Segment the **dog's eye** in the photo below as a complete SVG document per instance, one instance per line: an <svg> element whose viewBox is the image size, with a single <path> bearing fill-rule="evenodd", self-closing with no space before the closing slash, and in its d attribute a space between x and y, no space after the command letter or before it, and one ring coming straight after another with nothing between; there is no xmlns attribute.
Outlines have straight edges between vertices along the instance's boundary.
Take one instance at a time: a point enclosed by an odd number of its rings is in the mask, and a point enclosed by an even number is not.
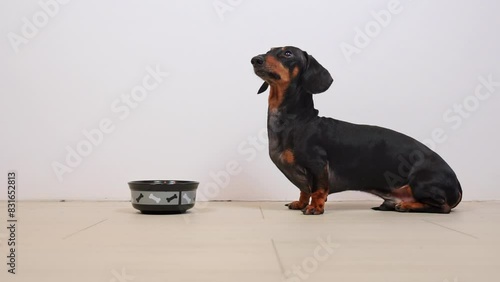
<svg viewBox="0 0 500 282"><path fill-rule="evenodd" d="M288 58L292 57L293 55L294 54L290 51L285 51L284 54L285 57Z"/></svg>

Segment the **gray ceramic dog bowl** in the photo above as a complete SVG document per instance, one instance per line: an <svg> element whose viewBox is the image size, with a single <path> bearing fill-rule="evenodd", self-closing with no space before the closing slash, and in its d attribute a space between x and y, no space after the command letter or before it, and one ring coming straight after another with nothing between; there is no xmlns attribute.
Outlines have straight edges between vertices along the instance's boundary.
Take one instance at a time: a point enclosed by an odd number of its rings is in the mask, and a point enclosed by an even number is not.
<svg viewBox="0 0 500 282"><path fill-rule="evenodd" d="M142 180L128 182L131 192L131 198L132 206L143 213L150 214L182 213L195 206L196 190L199 184L198 182L194 181L166 180Z"/></svg>

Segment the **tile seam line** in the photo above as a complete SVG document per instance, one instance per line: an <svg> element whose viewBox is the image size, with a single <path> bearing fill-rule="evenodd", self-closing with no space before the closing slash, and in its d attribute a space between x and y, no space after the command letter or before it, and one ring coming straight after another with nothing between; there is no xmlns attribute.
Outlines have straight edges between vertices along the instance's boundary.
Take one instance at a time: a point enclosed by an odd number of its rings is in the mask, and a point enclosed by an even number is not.
<svg viewBox="0 0 500 282"><path fill-rule="evenodd" d="M98 222L88 226L75 232L68 235L62 238L64 240L65 240L79 233L89 229L103 222L108 220L109 219L104 219Z"/></svg>

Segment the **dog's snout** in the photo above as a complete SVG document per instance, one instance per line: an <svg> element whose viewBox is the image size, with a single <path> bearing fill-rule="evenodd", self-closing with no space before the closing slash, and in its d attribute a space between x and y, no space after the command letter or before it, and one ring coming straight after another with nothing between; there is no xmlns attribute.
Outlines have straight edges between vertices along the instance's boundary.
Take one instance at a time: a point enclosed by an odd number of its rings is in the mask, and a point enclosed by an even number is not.
<svg viewBox="0 0 500 282"><path fill-rule="evenodd" d="M264 57L261 55L260 55L253 57L251 60L251 64L254 66L258 66L263 65L264 61Z"/></svg>

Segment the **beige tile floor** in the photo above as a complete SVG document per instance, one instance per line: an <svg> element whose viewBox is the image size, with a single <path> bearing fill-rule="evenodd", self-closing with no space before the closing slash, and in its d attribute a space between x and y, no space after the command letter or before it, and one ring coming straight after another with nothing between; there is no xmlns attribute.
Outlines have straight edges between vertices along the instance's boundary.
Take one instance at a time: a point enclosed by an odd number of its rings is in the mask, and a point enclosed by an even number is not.
<svg viewBox="0 0 500 282"><path fill-rule="evenodd" d="M428 214L406 214L391 212L378 212L370 210L378 202L327 202L327 212L321 216L304 216L300 212L287 210L280 202L207 202L185 215L143 215L137 212L126 202L20 202L18 210L17 242L18 246L16 275L8 274L5 259L7 253L6 204L1 202L0 252L2 259L0 266L0 281L128 282L207 281L225 282L266 281L338 281L403 282L407 281L430 282L463 282L500 281L500 202L464 202L450 215Z"/></svg>

